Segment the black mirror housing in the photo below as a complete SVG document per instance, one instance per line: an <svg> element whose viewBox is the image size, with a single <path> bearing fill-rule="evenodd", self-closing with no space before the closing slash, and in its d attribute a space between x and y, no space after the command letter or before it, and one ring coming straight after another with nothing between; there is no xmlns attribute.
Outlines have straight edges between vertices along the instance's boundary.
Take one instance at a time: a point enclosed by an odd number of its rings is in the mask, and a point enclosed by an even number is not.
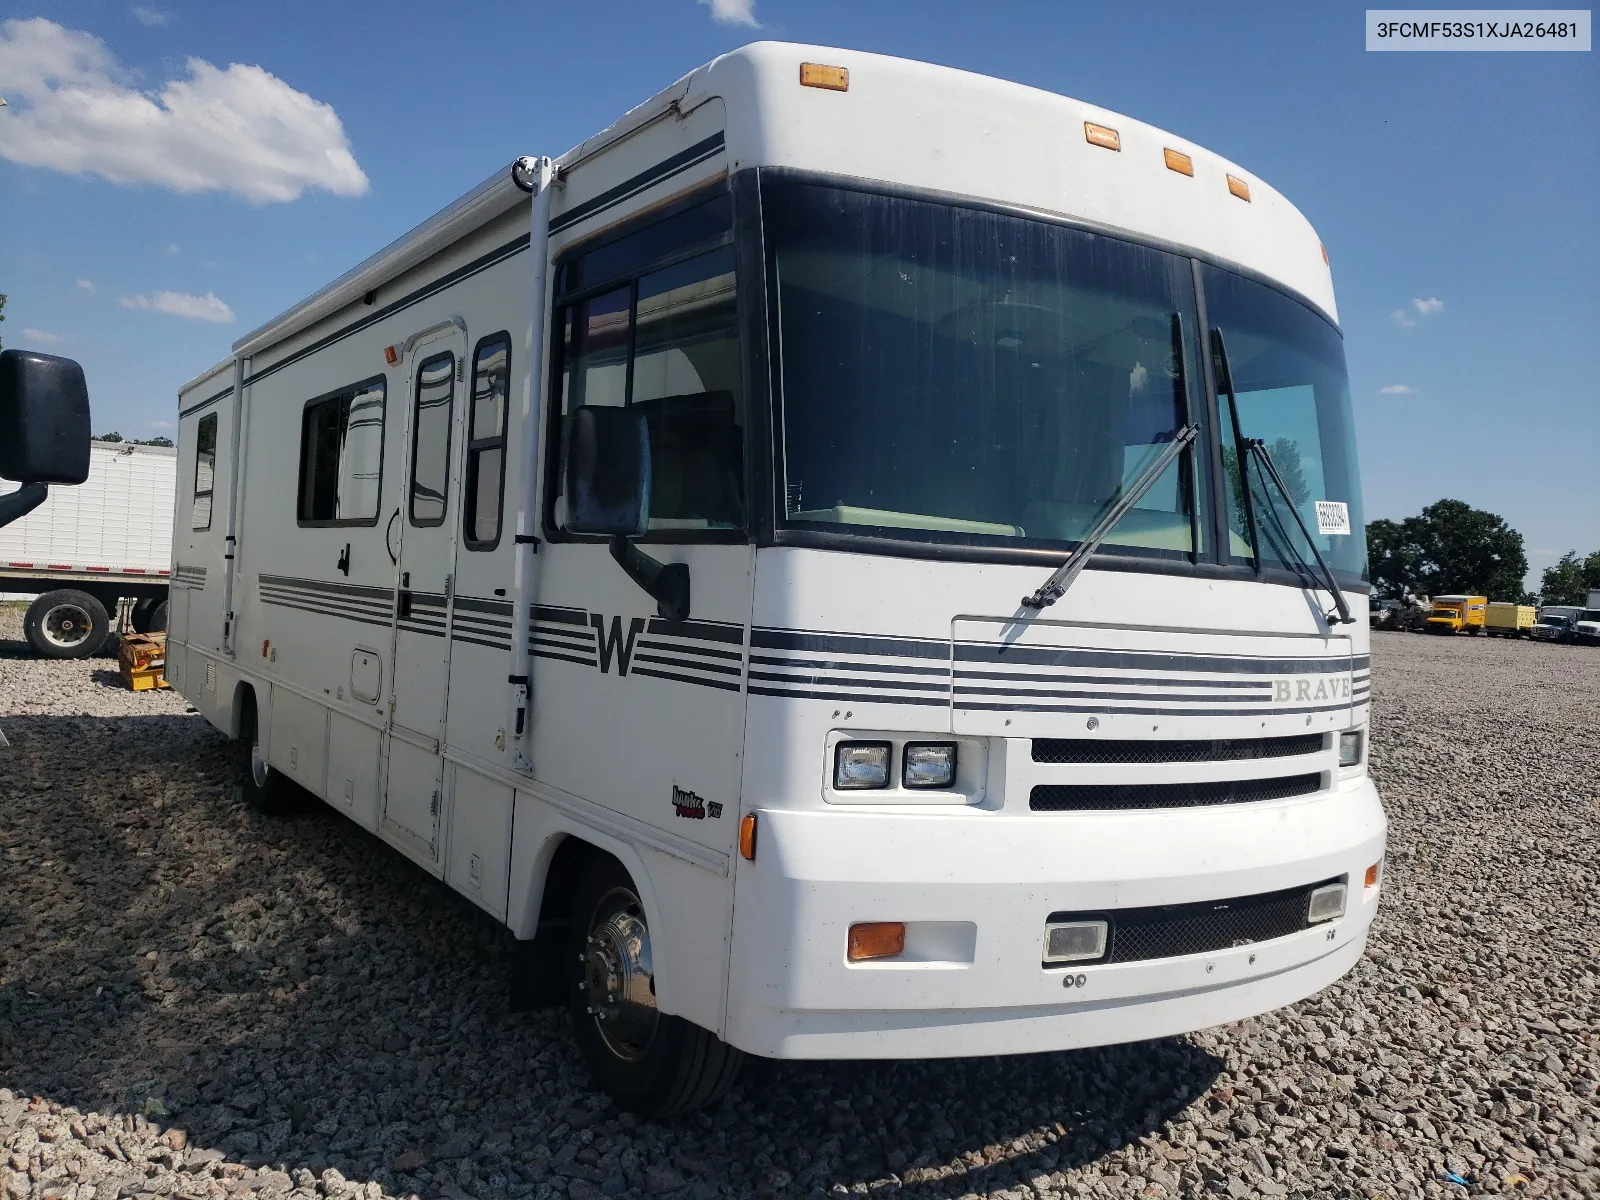
<svg viewBox="0 0 1600 1200"><path fill-rule="evenodd" d="M81 365L71 359L16 349L0 351L0 477L23 483L80 484L87 478L89 464L90 416L86 384Z"/></svg>
<svg viewBox="0 0 1600 1200"><path fill-rule="evenodd" d="M644 414L636 409L604 406L582 406L573 411L570 420L566 480L567 516L565 528L572 533L637 536L648 529L651 482L651 459L648 428Z"/></svg>

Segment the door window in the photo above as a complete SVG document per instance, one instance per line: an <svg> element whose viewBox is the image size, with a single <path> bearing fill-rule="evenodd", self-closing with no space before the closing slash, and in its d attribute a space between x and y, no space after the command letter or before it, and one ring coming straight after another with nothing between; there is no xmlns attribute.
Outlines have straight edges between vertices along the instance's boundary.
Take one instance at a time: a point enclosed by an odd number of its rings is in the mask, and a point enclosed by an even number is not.
<svg viewBox="0 0 1600 1200"><path fill-rule="evenodd" d="M455 359L452 352L444 352L424 360L418 368L413 425L412 479L409 504L411 525L416 526L434 526L442 524L446 516L452 407L455 377Z"/></svg>
<svg viewBox="0 0 1600 1200"><path fill-rule="evenodd" d="M469 550L490 550L498 544L502 519L506 416L511 347L509 333L498 333L480 343L474 356L464 496L464 541Z"/></svg>
<svg viewBox="0 0 1600 1200"><path fill-rule="evenodd" d="M200 418L197 429L195 471L193 493L192 527L196 532L210 529L212 515L218 417L215 412Z"/></svg>

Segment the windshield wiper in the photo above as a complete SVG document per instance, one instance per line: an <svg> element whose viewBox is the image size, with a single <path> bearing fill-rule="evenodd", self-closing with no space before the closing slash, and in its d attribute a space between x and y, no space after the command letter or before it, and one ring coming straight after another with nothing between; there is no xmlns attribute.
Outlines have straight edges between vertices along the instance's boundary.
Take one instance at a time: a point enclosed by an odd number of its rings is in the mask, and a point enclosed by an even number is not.
<svg viewBox="0 0 1600 1200"><path fill-rule="evenodd" d="M1088 532L1067 558L1036 592L1020 601L1024 607L1041 610L1051 605L1065 593L1085 566L1088 560L1127 512L1146 494L1183 450L1193 442L1198 432L1198 426L1192 422L1179 428L1171 441L1122 494L1117 501Z"/></svg>
<svg viewBox="0 0 1600 1200"><path fill-rule="evenodd" d="M1351 624L1355 621L1332 572L1317 547L1262 439L1244 437L1240 428L1237 400L1222 330L1213 328L1211 334L1218 389L1228 397L1238 460L1241 501L1251 534L1257 570L1261 565L1260 539L1264 535L1254 511L1249 478L1249 460L1255 458L1263 475L1273 483L1302 534L1334 602L1335 611L1322 614L1329 624ZM1312 564L1294 546L1292 538L1284 536L1280 543L1296 556L1301 567L1310 573ZM1271 506L1274 519L1281 529L1275 506Z"/></svg>

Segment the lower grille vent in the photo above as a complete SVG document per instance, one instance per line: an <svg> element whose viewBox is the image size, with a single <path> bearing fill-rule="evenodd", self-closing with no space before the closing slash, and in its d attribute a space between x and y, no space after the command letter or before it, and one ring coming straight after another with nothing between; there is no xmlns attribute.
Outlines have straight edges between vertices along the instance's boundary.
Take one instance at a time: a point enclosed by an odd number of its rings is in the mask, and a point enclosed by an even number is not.
<svg viewBox="0 0 1600 1200"><path fill-rule="evenodd" d="M1184 782L1135 785L1047 784L1033 786L1030 795L1030 809L1037 811L1105 811L1183 808L1284 799L1314 793L1321 788L1321 773L1308 773L1285 777L1232 781Z"/></svg>
<svg viewBox="0 0 1600 1200"><path fill-rule="evenodd" d="M1107 963L1130 962L1202 954L1283 937L1307 929L1309 895L1320 884L1239 898L1182 905L1114 910L1107 913L1054 913L1047 919L1052 922L1082 919L1106 919L1110 924Z"/></svg>
<svg viewBox="0 0 1600 1200"><path fill-rule="evenodd" d="M1254 760L1318 753L1325 747L1324 735L1319 733L1276 737L1239 739L1159 740L1034 739L1031 747L1032 761L1049 764L1136 764Z"/></svg>

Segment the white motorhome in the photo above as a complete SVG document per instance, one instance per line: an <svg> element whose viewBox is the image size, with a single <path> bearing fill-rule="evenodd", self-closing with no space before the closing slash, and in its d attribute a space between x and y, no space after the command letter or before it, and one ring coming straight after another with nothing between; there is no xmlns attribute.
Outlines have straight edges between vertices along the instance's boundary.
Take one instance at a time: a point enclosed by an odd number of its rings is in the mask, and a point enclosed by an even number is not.
<svg viewBox="0 0 1600 1200"><path fill-rule="evenodd" d="M0 529L0 594L34 594L24 618L24 635L36 653L54 659L92 656L104 646L122 600L131 600L130 622L139 633L165 628L167 579L173 555L171 533L176 487L176 452L172 447L96 441L89 444L87 479L77 486L54 486L42 504ZM0 481L0 496L17 492L18 485Z"/></svg>
<svg viewBox="0 0 1600 1200"><path fill-rule="evenodd" d="M1166 1036L1255 1014L1317 992L1358 960L1377 902L1386 821L1365 764L1369 669L1363 524L1344 359L1326 253L1302 214L1256 176L1179 137L1075 100L942 67L834 49L763 43L717 58L558 159L525 158L235 346L235 357L183 387L168 679L249 754L251 798L271 808L291 782L315 793L503 922L518 941L520 992L565 995L596 1078L626 1105L656 1113L703 1104L727 1086L743 1052L783 1058L921 1057L1038 1051Z"/></svg>

